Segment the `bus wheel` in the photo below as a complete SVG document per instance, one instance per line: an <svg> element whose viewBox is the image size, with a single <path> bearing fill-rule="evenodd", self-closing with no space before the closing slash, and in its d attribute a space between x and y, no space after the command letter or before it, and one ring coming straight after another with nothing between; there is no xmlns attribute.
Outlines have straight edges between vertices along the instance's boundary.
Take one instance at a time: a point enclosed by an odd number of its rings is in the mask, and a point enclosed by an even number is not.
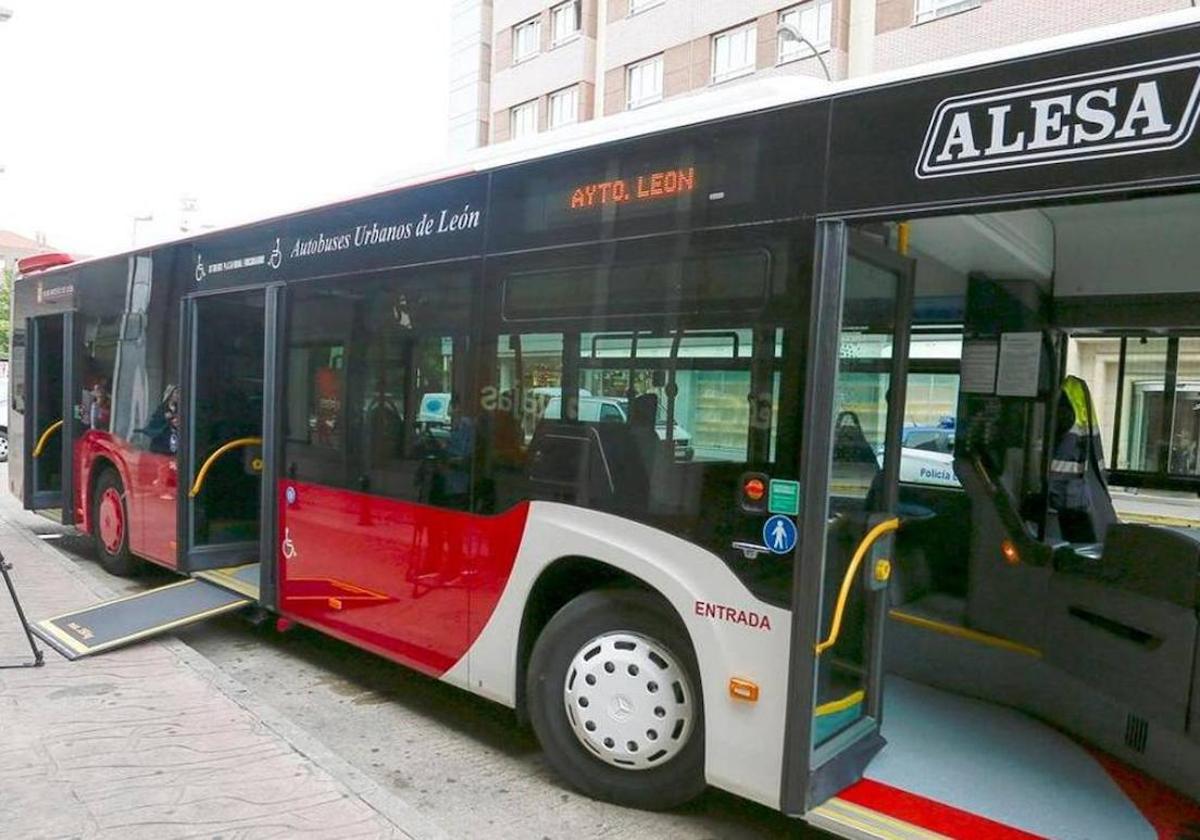
<svg viewBox="0 0 1200 840"><path fill-rule="evenodd" d="M547 624L532 650L527 677L527 696L531 721L551 765L572 785L588 796L631 807L656 810L675 807L697 796L705 788L703 707L694 653L684 630L653 595L635 590L602 590L585 593L564 606Z"/></svg>
<svg viewBox="0 0 1200 840"><path fill-rule="evenodd" d="M141 563L131 554L129 546L129 520L124 491L120 478L112 470L106 470L97 481L93 497L92 524L93 539L100 564L109 573L120 576L130 576L136 572Z"/></svg>

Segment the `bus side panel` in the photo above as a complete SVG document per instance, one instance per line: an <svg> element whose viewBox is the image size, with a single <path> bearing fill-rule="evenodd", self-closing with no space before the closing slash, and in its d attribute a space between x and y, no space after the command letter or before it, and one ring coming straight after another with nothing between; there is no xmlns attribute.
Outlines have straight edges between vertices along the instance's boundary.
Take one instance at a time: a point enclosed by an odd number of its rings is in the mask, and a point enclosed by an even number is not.
<svg viewBox="0 0 1200 840"><path fill-rule="evenodd" d="M491 615L472 610L472 624L484 625L467 658L442 677L509 706L516 704L518 634L529 596L540 574L561 556L583 556L606 563L643 581L672 604L690 635L700 668L706 718L706 778L711 784L772 807L778 807L786 698L790 613L756 599L719 558L699 547L660 530L608 514L556 503L532 502L515 565L507 576L502 569L489 569L485 579L508 578ZM728 683L733 676L753 681L761 688L755 704L731 698Z"/></svg>
<svg viewBox="0 0 1200 840"><path fill-rule="evenodd" d="M481 569L499 566L511 568L524 529L528 505L520 505L499 516L483 516L313 484L282 481L279 502L281 543L279 553L281 613L438 678L463 658L478 630L472 633L468 615L471 593Z"/></svg>
<svg viewBox="0 0 1200 840"><path fill-rule="evenodd" d="M174 456L156 454L134 447L108 432L89 430L76 443L76 476L77 521L84 532L93 533L91 492L98 470L115 467L124 488L131 550L134 554L171 568L177 568L176 521L177 469Z"/></svg>

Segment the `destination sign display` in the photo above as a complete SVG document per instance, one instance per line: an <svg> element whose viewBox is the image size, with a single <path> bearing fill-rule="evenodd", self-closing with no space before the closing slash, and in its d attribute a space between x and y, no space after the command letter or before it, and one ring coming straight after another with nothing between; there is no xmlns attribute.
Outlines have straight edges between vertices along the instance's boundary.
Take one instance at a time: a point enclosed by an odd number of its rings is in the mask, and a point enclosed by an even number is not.
<svg viewBox="0 0 1200 840"><path fill-rule="evenodd" d="M569 190L569 205L572 210L588 208L606 204L618 204L656 200L693 192L696 188L696 167L689 166L644 174L633 177L583 184Z"/></svg>

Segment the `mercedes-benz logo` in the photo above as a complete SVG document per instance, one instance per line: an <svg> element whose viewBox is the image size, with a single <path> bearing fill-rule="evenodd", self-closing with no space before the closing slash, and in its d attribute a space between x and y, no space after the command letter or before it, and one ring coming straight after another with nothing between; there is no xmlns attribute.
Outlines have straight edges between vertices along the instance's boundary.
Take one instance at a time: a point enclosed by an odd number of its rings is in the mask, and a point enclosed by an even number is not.
<svg viewBox="0 0 1200 840"><path fill-rule="evenodd" d="M624 695L618 694L613 697L609 705L609 713L610 717L619 722L623 722L629 719L632 715L634 711L634 707L630 699Z"/></svg>

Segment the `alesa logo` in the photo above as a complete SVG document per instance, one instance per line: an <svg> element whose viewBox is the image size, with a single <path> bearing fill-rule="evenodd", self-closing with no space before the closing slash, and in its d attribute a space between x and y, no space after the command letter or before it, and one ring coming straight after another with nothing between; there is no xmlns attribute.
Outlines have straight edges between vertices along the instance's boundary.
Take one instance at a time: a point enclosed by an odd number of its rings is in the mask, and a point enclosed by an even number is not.
<svg viewBox="0 0 1200 840"><path fill-rule="evenodd" d="M1191 138L1196 122L1198 96L1200 92L1200 54L948 98L935 108L916 169L917 178L932 178L1167 150L1179 147Z"/></svg>

